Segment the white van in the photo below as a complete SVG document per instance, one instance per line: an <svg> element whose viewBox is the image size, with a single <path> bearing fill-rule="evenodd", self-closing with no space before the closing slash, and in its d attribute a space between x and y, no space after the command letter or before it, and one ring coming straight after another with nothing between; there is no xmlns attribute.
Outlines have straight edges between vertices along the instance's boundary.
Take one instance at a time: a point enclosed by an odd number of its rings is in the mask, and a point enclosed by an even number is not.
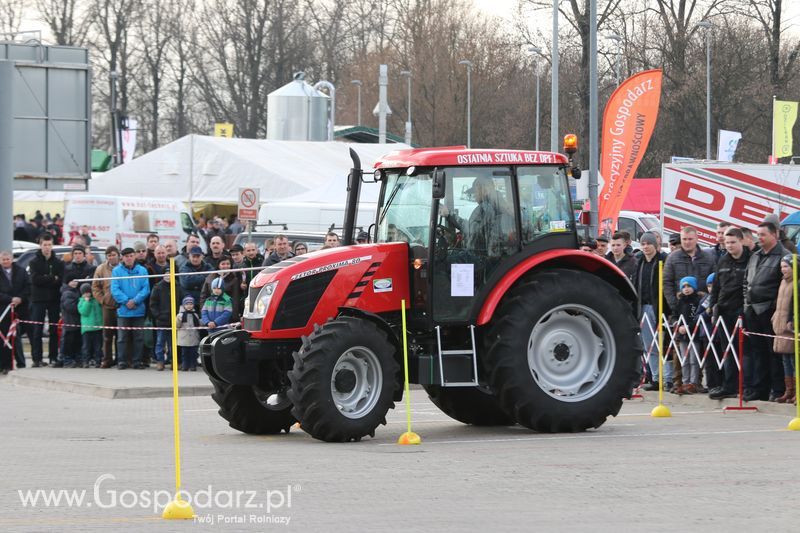
<svg viewBox="0 0 800 533"><path fill-rule="evenodd" d="M624 210L619 213L617 225L618 231L627 231L631 236L631 240L638 242L642 234L648 231L662 231L661 224L658 218L653 215L635 211L626 211Z"/></svg>
<svg viewBox="0 0 800 533"><path fill-rule="evenodd" d="M77 195L66 198L64 238L67 243L72 232L79 231L82 226L87 226L92 240L92 245L103 248L110 245L116 245L121 249L125 247L132 247L136 241L146 241L146 236L152 233L158 234L161 240L176 239L179 249L184 245L188 234L196 231L193 221L182 202L170 199L150 199L127 197Z"/></svg>
<svg viewBox="0 0 800 533"><path fill-rule="evenodd" d="M288 231L313 232L328 232L331 226L342 228L346 206L342 203L302 202L276 201L262 205L259 212L258 225L264 227L269 224L284 224ZM355 226L365 230L375 222L377 205L373 202L359 202Z"/></svg>

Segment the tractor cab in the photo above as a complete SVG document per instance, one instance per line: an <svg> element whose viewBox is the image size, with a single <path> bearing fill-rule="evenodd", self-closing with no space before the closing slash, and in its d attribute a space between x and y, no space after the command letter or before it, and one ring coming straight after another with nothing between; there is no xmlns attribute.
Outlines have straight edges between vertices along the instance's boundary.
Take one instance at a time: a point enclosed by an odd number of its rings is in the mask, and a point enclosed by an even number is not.
<svg viewBox="0 0 800 533"><path fill-rule="evenodd" d="M565 157L552 154L498 150L475 151L459 148L404 153L405 159L394 158L391 154L379 162L376 176L384 183L376 222L375 241L379 243L402 242L408 243L413 264L412 307L416 321L424 317L435 323L467 323L473 318L489 287L518 262L520 255L550 248L576 248L575 218L569 197L568 162ZM545 158L549 164L532 164Z"/></svg>

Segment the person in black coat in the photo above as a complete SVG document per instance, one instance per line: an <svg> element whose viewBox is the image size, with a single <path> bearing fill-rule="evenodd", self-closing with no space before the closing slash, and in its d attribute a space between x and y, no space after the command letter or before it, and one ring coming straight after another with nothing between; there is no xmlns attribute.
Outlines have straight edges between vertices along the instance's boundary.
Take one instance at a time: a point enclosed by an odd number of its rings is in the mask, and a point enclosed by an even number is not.
<svg viewBox="0 0 800 533"><path fill-rule="evenodd" d="M13 305L16 318L26 319L26 310L30 296L30 284L27 273L20 267L13 263L13 255L7 251L0 251L0 300L0 315L4 312L7 307ZM12 349L0 340L0 368L5 375L12 365L11 357ZM17 333L15 342L16 346L15 353L17 365L20 369L25 367L25 360L22 348L21 335ZM0 332L7 336L11 326L11 310L5 316L0 322Z"/></svg>
<svg viewBox="0 0 800 533"><path fill-rule="evenodd" d="M58 341L57 326L60 316L60 293L64 272L64 263L52 253L53 240L52 235L44 234L41 239L40 250L36 252L28 267L31 279L31 297L30 316L32 321L44 322L46 315L49 323L49 359L51 364L56 364L58 356ZM31 353L34 367L42 366L43 351L42 342L43 324L34 324L31 329Z"/></svg>
<svg viewBox="0 0 800 533"><path fill-rule="evenodd" d="M171 327L172 318L173 316L171 294L170 271L168 266L164 273L164 277L152 289L149 302L149 311L155 327ZM163 370L165 364L171 356L171 331L165 330L156 330L156 339L154 348L156 364L159 371ZM177 313L185 293L178 282L175 288L176 293L175 314Z"/></svg>

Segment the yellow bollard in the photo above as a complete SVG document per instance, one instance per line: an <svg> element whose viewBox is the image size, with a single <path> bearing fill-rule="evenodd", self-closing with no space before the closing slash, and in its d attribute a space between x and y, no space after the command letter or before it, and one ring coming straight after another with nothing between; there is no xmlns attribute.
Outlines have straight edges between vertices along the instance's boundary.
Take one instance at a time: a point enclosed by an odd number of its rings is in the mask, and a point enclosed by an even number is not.
<svg viewBox="0 0 800 533"><path fill-rule="evenodd" d="M794 343L795 373L795 378L796 392L798 389L798 383L800 383L800 373L798 373L798 366L800 362L800 339L798 335L800 327L800 318L798 315L798 258L797 254L793 254L793 315ZM795 431L800 431L800 401L796 401L796 414L795 418L791 420L787 427L788 430Z"/></svg>
<svg viewBox="0 0 800 533"><path fill-rule="evenodd" d="M412 431L411 422L408 361L406 321L405 300L401 300L402 335L403 349L404 375L405 398L407 422L407 431L400 436L397 443L400 445L417 445L421 444L421 440L420 436Z"/></svg>
<svg viewBox="0 0 800 533"><path fill-rule="evenodd" d="M180 435L178 381L178 361L177 357L176 318L177 313L175 265L174 258L170 258L170 265L171 322L171 347L173 383L174 439L176 491L175 499L166 506L162 514L162 519L191 519L195 516L191 504L181 499L180 454Z"/></svg>
<svg viewBox="0 0 800 533"><path fill-rule="evenodd" d="M658 348L659 370L659 394L658 398L659 404L651 412L651 417L662 418L671 417L671 410L663 404L663 379L664 374L663 353L663 261L660 260L658 265L659 271L658 312L657 320L658 324L657 335L658 333Z"/></svg>

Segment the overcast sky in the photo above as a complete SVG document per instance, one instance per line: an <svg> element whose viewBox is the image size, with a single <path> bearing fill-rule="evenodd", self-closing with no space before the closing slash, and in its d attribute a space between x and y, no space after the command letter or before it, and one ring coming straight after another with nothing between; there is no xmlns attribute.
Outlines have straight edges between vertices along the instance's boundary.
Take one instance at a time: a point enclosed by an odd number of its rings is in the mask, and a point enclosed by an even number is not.
<svg viewBox="0 0 800 533"><path fill-rule="evenodd" d="M480 9L490 14L510 19L513 15L518 0L473 0ZM789 25L789 30L795 35L800 34L800 0L791 0L783 2L783 22L784 26ZM541 31L546 32L551 32L551 21L546 17L542 17L539 21Z"/></svg>

